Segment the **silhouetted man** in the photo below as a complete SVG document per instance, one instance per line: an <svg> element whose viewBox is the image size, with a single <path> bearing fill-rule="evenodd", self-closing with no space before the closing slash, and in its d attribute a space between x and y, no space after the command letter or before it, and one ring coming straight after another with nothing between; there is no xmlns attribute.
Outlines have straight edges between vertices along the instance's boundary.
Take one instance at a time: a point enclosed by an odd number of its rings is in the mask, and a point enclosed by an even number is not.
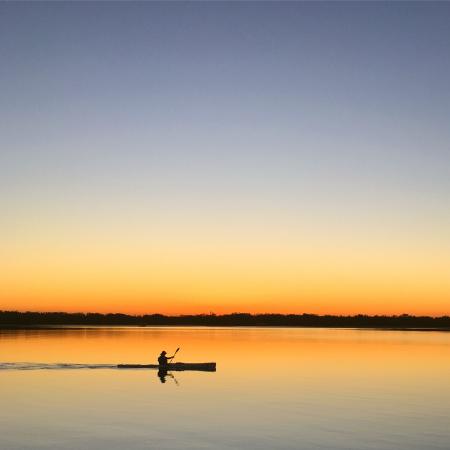
<svg viewBox="0 0 450 450"><path fill-rule="evenodd" d="M169 361L170 360L175 356L169 357L165 356L167 355L166 351L162 351L159 357L158 358L158 364L161 366L167 366Z"/></svg>

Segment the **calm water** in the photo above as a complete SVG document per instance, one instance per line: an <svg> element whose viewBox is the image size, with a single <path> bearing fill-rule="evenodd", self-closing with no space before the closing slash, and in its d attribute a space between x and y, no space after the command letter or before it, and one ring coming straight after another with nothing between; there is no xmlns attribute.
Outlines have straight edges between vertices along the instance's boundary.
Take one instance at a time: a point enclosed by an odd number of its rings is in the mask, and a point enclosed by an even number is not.
<svg viewBox="0 0 450 450"><path fill-rule="evenodd" d="M241 328L84 328L46 330L0 331L0 448L5 450L26 449L271 449L446 449L450 449L450 333L352 330ZM155 370L118 370L108 365L126 362L139 363L153 362L163 348L170 352L181 346L178 361L217 361L217 373L177 372L162 384ZM86 364L97 368L65 367L60 364ZM33 366L24 363L42 363Z"/></svg>

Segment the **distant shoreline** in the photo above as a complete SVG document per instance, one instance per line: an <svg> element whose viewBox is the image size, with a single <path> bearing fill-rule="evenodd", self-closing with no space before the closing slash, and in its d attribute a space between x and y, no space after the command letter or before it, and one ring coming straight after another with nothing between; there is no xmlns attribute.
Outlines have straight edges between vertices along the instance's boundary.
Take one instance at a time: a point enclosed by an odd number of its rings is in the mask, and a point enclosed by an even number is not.
<svg viewBox="0 0 450 450"><path fill-rule="evenodd" d="M171 316L159 314L136 315L116 314L82 313L0 311L0 329L22 329L63 327L116 326L131 326L135 327L158 326L170 327L179 326L246 327L285 327L308 328L344 328L425 331L450 331L450 316L437 317L423 316L414 316L406 314L392 316L380 315L370 316L361 314L349 316L302 314L258 314L238 313L219 315L189 315Z"/></svg>
<svg viewBox="0 0 450 450"><path fill-rule="evenodd" d="M244 326L238 325L234 326L216 325L144 325L140 326L132 325L92 325L74 324L72 325L31 325L27 326L13 325L0 325L0 331L5 330L15 331L38 330L80 330L106 328L120 328L124 329L131 328L162 328L166 329L177 328L221 328L225 329L230 328L271 328L276 329L278 328L307 329L351 330L378 331L394 331L417 332L450 332L450 327L421 328L413 327L409 328L401 327L350 327L328 326L285 326L263 325L250 325Z"/></svg>

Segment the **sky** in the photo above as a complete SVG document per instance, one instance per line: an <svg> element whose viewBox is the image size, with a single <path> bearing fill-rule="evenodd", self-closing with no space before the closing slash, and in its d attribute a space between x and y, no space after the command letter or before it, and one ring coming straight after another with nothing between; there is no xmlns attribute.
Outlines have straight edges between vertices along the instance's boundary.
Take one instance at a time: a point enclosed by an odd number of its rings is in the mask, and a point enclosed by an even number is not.
<svg viewBox="0 0 450 450"><path fill-rule="evenodd" d="M337 314L450 314L450 26L450 3L396 3L191 2L147 3L23 3L3 2L0 11L0 309L184 314L191 313L263 312Z"/></svg>

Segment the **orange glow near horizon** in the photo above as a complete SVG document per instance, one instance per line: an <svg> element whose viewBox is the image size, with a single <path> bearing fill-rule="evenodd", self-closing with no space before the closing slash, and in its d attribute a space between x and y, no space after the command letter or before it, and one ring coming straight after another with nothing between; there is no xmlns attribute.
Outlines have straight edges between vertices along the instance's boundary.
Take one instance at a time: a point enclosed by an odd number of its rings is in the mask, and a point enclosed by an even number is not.
<svg viewBox="0 0 450 450"><path fill-rule="evenodd" d="M0 53L9 66L0 72L5 92L0 103L0 310L185 314L268 313L450 315L450 130L446 118L450 109L447 17L433 3L426 14L414 5L407 17L387 10L374 18L357 5L345 14L320 2L216 7L206 2L187 7L147 1L130 7L125 23L119 8L77 4L77 14L66 8L5 3L1 15ZM99 8L99 22L90 8Z"/></svg>
<svg viewBox="0 0 450 450"><path fill-rule="evenodd" d="M224 246L213 253L201 249L168 253L146 250L113 258L111 251L94 249L85 258L83 250L35 252L1 264L3 278L0 288L0 309L15 310L86 312L118 312L135 314L152 313L181 314L247 312L253 313L382 314L423 314L435 316L449 314L450 285L441 260L428 258L422 263L392 254L385 260L372 251L369 257L360 257L356 252L340 257L317 247L313 249L270 249L267 254L242 251L240 259Z"/></svg>
<svg viewBox="0 0 450 450"><path fill-rule="evenodd" d="M112 226L102 228L100 220L87 224L74 218L53 223L45 221L29 230L16 230L15 236L3 245L0 266L0 310L40 311L149 313L182 314L247 312L255 313L378 314L421 314L437 316L450 314L450 285L448 252L445 246L427 235L415 240L399 231L392 235L385 235L374 229L347 230L336 222L322 228L304 224L302 228L279 229L281 224L266 222L263 227L241 217L239 225L230 230L219 220L199 226L187 219L183 222L172 220L170 229L166 224L152 224L148 218L140 224L116 221Z"/></svg>

